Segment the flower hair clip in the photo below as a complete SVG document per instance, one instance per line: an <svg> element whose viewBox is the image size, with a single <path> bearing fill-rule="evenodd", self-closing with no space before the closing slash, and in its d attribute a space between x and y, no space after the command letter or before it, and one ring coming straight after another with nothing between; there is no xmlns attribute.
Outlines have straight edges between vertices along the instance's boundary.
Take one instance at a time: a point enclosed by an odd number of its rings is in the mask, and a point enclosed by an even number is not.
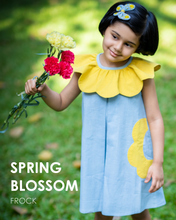
<svg viewBox="0 0 176 220"><path fill-rule="evenodd" d="M126 11L134 10L135 9L135 5L131 4L128 4L124 5L119 5L116 9L117 12L112 15L117 16L119 16L117 17L123 20L129 20L131 18L130 15L129 16L126 12L125 14Z"/></svg>

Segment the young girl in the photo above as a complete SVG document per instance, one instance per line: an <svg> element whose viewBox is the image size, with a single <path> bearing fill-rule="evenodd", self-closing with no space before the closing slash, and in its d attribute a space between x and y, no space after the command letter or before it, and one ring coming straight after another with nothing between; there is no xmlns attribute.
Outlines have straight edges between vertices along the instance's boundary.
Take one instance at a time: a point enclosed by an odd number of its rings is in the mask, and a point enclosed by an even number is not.
<svg viewBox="0 0 176 220"><path fill-rule="evenodd" d="M95 220L111 219L115 216L121 216L132 215L132 219L151 220L148 210L150 208L155 208L165 204L165 200L162 187L164 180L163 170L164 128L162 117L159 109L155 87L154 79L154 72L160 68L160 65L136 57L132 57L132 53L141 53L144 55L152 55L156 52L158 45L158 31L157 22L154 15L138 3L126 1L114 4L107 12L99 24L99 30L103 37L103 53L99 54L85 55L76 56L75 63L75 71L70 82L60 94L53 91L45 84L36 89L35 84L35 80L28 80L25 87L26 93L33 95L38 92L45 96L44 100L48 106L57 111L61 111L68 107L75 98L82 92L82 117L83 121L82 136L81 173L80 200L80 211L83 213L95 212Z"/></svg>

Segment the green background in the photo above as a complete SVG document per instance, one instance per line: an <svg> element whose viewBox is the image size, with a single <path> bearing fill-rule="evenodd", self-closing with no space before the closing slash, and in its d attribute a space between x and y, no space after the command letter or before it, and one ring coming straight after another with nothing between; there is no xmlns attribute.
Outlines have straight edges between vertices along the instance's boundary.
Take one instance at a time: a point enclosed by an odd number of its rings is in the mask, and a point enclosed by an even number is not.
<svg viewBox="0 0 176 220"><path fill-rule="evenodd" d="M62 191L58 192L54 190L50 192L44 191L37 191L11 192L10 187L10 183L11 179L22 180L24 185L29 180L62 180L63 182L77 180L79 187L80 181L80 170L73 166L74 161L80 160L81 132L81 95L64 111L59 113L52 110L41 101L39 107L28 107L28 115L31 116L37 113L43 113L42 118L34 123L30 123L27 119L21 118L15 125L11 125L8 131L0 137L0 219L7 220L37 220L41 219L50 220L92 220L95 214L81 214L79 211L79 192ZM36 53L46 52L48 44L45 38L46 34L54 31L58 31L66 35L72 36L77 43L77 47L72 51L76 54L97 53L102 52L101 46L102 42L102 38L97 29L99 22L107 10L116 1L108 0L87 1L73 0L18 0L14 1L5 1L1 3L0 12L0 122L2 125L11 108L21 100L16 94L24 90L24 85L27 79L41 74L45 57L36 55ZM154 57L144 57L150 60L160 63L162 66L161 70L156 73L155 81L160 109L163 116L165 127L165 146L164 163L165 181L164 190L167 203L164 207L150 210L153 219L176 220L176 171L175 173L176 143L176 113L176 92L175 88L176 82L175 70L176 66L176 54L175 50L176 40L176 2L171 0L138 0L137 2L142 4L155 13L158 20L160 35L159 49ZM46 143L58 143L58 149L48 149L54 155L49 162L61 162L62 171L59 174L47 173L36 174L23 172L14 174L10 172L11 168L11 162L40 162L38 156L42 151L46 149ZM37 204L31 205L17 205L28 210L27 214L21 215L13 210L13 204L10 204L10 197L37 197ZM69 81L65 80L58 76L54 76L46 83L55 91L60 92ZM11 137L10 130L21 125L24 129L23 134L19 137ZM121 217L122 220L130 219L130 217Z"/></svg>

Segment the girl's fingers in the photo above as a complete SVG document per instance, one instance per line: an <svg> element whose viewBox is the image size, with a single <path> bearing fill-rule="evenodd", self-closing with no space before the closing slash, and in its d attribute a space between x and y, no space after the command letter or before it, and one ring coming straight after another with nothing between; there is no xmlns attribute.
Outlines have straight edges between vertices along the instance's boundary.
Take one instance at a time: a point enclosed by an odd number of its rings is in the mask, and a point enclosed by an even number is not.
<svg viewBox="0 0 176 220"><path fill-rule="evenodd" d="M33 95L38 92L38 91L36 87L36 79L32 80L34 79L31 79L27 81L25 85L25 90L26 94Z"/></svg>
<svg viewBox="0 0 176 220"><path fill-rule="evenodd" d="M156 186L156 181L154 180L152 180L152 184L149 190L150 193L154 192L154 190Z"/></svg>
<svg viewBox="0 0 176 220"><path fill-rule="evenodd" d="M45 83L43 84L38 88L38 92L41 92L43 89L45 85Z"/></svg>
<svg viewBox="0 0 176 220"><path fill-rule="evenodd" d="M158 184L160 183L156 182L154 187L153 188L152 192L156 192L154 191L158 190Z"/></svg>
<svg viewBox="0 0 176 220"><path fill-rule="evenodd" d="M161 186L160 182L159 180L156 184L155 188L154 188L153 192L157 191Z"/></svg>
<svg viewBox="0 0 176 220"><path fill-rule="evenodd" d="M156 190L154 191L157 191L160 187L161 189L161 183L162 182L158 181L156 186Z"/></svg>
<svg viewBox="0 0 176 220"><path fill-rule="evenodd" d="M163 185L163 181L158 181L160 180L156 181L153 180L152 183L151 188L150 186L149 192L152 193L156 191L162 187Z"/></svg>
<svg viewBox="0 0 176 220"><path fill-rule="evenodd" d="M31 91L36 93L37 92L36 83L36 79L31 79L30 81Z"/></svg>
<svg viewBox="0 0 176 220"><path fill-rule="evenodd" d="M29 94L30 92L29 85L27 81L25 84L25 90L26 94Z"/></svg>
<svg viewBox="0 0 176 220"><path fill-rule="evenodd" d="M45 83L41 85L37 90L36 85L36 79L29 79L25 84L25 93L29 95L35 95L37 93L42 91L45 86Z"/></svg>

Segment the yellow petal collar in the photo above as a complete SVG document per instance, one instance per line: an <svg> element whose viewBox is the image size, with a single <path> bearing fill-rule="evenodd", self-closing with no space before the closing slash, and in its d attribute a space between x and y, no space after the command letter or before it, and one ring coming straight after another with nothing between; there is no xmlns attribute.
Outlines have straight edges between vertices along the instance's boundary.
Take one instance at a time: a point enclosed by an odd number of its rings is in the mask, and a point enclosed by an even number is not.
<svg viewBox="0 0 176 220"><path fill-rule="evenodd" d="M103 67L100 62L99 59L100 54L90 54L86 55L75 55L75 63L73 66L74 72L78 72L82 74L79 79L78 83L80 90L87 93L91 93L96 92L102 97L107 98L113 97L119 94L130 97L137 95L142 89L143 85L143 80L150 78L154 78L154 71L160 70L160 65L140 58L135 57L131 57L127 64L121 67L110 68L108 67Z"/></svg>

